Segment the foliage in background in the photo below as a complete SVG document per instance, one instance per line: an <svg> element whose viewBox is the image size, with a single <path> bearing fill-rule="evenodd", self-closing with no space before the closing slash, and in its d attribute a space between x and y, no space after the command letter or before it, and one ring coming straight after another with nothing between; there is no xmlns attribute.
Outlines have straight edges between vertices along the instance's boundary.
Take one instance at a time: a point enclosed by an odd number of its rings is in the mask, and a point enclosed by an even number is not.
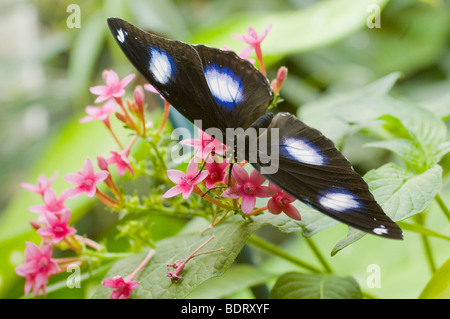
<svg viewBox="0 0 450 319"><path fill-rule="evenodd" d="M285 289L286 283L293 281L299 288L311 286L313 292L319 282L327 284L327 294L312 297L332 297L337 283L348 287L346 297L360 297L359 285L365 294L380 297L448 297L448 264L449 222L444 213L450 194L446 177L450 163L446 121L450 115L450 52L448 46L450 25L448 1L338 1L226 1L194 2L193 1L126 1L82 2L82 27L78 30L67 30L65 4L54 5L52 1L20 4L32 12L37 7L36 25L40 25L43 35L35 53L3 62L1 76L4 99L2 135L15 136L2 146L2 215L0 221L1 258L8 261L0 266L0 294L5 297L17 297L24 293L12 268L20 263L25 240L38 241L27 222L31 216L26 207L35 203L35 198L16 187L22 181L35 181L41 172L50 177L56 169L62 174L80 169L86 157L106 153L114 142L97 124L78 125L84 105L89 104L88 87L99 80L101 71L114 65L127 74L131 68L116 46L106 27L105 16L120 16L154 32L195 43L200 42L220 47L226 44L239 52L240 44L232 42L231 33L240 34L250 25L260 30L271 22L274 26L263 50L274 67L267 72L272 76L279 65L284 64L289 67L289 76L281 93L284 101L277 110L288 110L335 141L366 180L385 211L397 220L406 232L404 241L400 243L365 237L355 245L347 246L362 237L358 231L350 230L344 239L342 226L327 228L335 223L301 207L303 234L315 241L273 233L263 225L270 224L283 231L298 231L298 227L291 227L279 216L258 216L252 225L241 221L217 226L218 246L231 245L226 248L227 255L210 254L193 261L189 272L200 276L194 284L166 287L136 297L169 297L202 296L202 289L223 285L222 291L207 290L210 297L248 296L248 288L263 283L273 288L270 296L279 298L308 297L302 290ZM181 257L200 244L197 231L201 224L197 219L189 222L164 213L156 213L142 225L135 222L146 213L138 210L120 223L117 216L110 215L91 201L79 200L74 203L73 216L78 228L91 237L106 238L111 250L140 251L149 235L157 243L154 264L142 273L143 286L161 281L161 287L171 282L159 272L170 259ZM128 273L143 257L143 253L83 274L82 289L64 289L66 276L49 288L49 297L90 296L105 274ZM246 242L270 254L253 253L259 268L232 263ZM366 266L374 263L379 264L383 272L382 288L365 287L367 277ZM380 30L366 28L367 6L375 3L383 7ZM25 86L22 72L34 70L42 84ZM140 178L138 194L148 196L149 182ZM143 143L135 155L145 157L148 147ZM30 128L30 118L49 126ZM96 289L95 297L108 297L104 290ZM188 209L195 210L201 203L193 201ZM422 250L424 258L417 260L418 246ZM334 257L320 255L323 250L334 253ZM242 282L243 273L255 279ZM135 242L117 238L127 234ZM157 101L149 99L151 107L158 107ZM282 250L270 244L279 240ZM122 187L130 188L130 181L124 180ZM15 5L11 4L6 8L14 13ZM215 265L205 272L204 264ZM56 183L56 190L67 186ZM154 110L155 123L160 115ZM148 202L158 200L149 195ZM29 94L22 94L21 89L27 89Z"/></svg>

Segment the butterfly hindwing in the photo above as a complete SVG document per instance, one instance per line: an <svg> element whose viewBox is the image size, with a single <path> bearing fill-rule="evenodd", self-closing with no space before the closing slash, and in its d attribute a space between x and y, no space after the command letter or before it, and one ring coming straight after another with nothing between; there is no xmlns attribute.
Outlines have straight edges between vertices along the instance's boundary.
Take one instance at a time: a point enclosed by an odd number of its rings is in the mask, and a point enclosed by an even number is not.
<svg viewBox="0 0 450 319"><path fill-rule="evenodd" d="M170 40L156 36L139 29L125 21L117 18L108 18L108 24L117 42L127 57L144 77L160 92L162 96L187 118L192 122L196 120L202 120L202 129L217 128L225 133L227 127L247 127L257 118L265 113L273 97L267 79L252 65L247 61L237 56L234 52L221 50L201 45L193 46L180 41Z"/></svg>
<svg viewBox="0 0 450 319"><path fill-rule="evenodd" d="M266 132L266 140L271 143L270 147L277 147L279 157L278 170L273 174L264 174L265 177L290 194L325 214L358 229L381 236L391 238L402 238L401 230L383 211L370 192L366 183L358 173L354 171L350 163L335 146L333 142L324 136L318 131L306 125L289 113L278 113L272 120ZM271 140L274 130L278 130L278 141ZM256 169L261 170L261 165L255 164Z"/></svg>

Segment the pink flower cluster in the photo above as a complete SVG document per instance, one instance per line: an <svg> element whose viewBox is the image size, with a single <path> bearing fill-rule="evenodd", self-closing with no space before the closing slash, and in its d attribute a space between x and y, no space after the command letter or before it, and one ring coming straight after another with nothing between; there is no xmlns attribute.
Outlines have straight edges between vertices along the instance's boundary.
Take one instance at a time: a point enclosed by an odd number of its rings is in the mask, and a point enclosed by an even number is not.
<svg viewBox="0 0 450 319"><path fill-rule="evenodd" d="M67 266L52 258L53 247L56 246L63 241L75 250L81 247L78 241L81 238L76 236L76 229L69 225L71 214L70 208L66 205L66 201L79 195L85 192L88 197L93 197L96 193L97 189L96 184L100 183L108 177L109 173L102 170L95 173L90 159L87 159L83 169L73 174L68 174L64 177L68 182L76 186L66 190L58 197L51 186L57 176L56 172L50 179L40 174L37 186L26 183L22 183L22 187L27 190L40 195L43 200L43 204L30 206L29 211L39 214L37 221L32 221L31 223L41 237L42 241L41 248L30 242L26 242L25 259L26 263L15 268L18 275L26 278L25 289L25 294L28 294L32 288L34 296L38 295L40 291L45 295L48 278L62 270L60 266Z"/></svg>
<svg viewBox="0 0 450 319"><path fill-rule="evenodd" d="M232 175L230 179L231 184L227 185L229 178L228 173L230 164L224 160L221 163L216 155L211 156L212 150L218 154L223 154L226 148L225 145L203 132L199 132L200 139L191 139L182 141L183 144L192 146L196 149L196 153L189 163L187 167L186 173L179 170L170 169L166 172L169 178L175 185L163 194L162 198L170 198L182 193L183 199L188 199L193 191L201 195L202 193L197 184L203 182L207 189L212 189L218 185L223 188L229 186L220 196L236 200L241 199L241 209L244 214L248 215L252 215L260 212L260 209L254 211L256 203L256 198L270 198L267 205L264 209L268 209L273 214L279 215L282 211L288 216L296 220L301 220L300 212L291 204L296 199L280 189L271 182L268 186L264 186L265 178L254 169L249 176L245 169L239 164L234 164L232 168ZM199 171L199 159L205 161L203 166Z"/></svg>
<svg viewBox="0 0 450 319"><path fill-rule="evenodd" d="M64 249L70 247L76 254L81 254L83 246L88 246L96 250L102 249L100 245L89 239L77 235L74 227L69 226L71 211L65 202L82 194L90 198L96 197L108 206L114 209L120 209L123 204L123 195L114 183L110 171L110 165L116 165L117 176L123 176L128 171L134 175L129 156L131 148L139 135L145 135L144 108L144 92L141 86L134 90L134 101L123 102L122 98L125 93L125 88L134 77L134 73L120 80L116 72L108 70L102 73L106 85L102 85L91 87L91 92L97 95L95 103L106 102L101 106L86 106L87 117L81 118L80 122L87 122L98 119L104 123L122 150L112 151L109 159L98 155L97 162L100 169L96 173L91 160L87 158L82 169L75 173L65 174L64 179L74 186L65 190L58 196L51 187L57 176L56 172L50 179L42 175L38 177L37 185L22 183L22 187L31 192L39 194L43 200L43 204L28 207L31 212L39 214L38 220L30 222L42 239L40 247L33 243L27 241L25 252L25 263L16 267L16 273L26 279L25 288L25 295L33 290L33 296L37 296L40 292L45 295L48 281L50 277L65 270L70 263L82 263L81 257L57 258L52 258L54 247ZM124 113L116 113L116 117L136 132L130 143L124 148L112 130L110 119L110 114L116 111L121 107ZM124 279L120 278L105 279L104 285L115 288L112 298L123 296L127 298L130 290L134 289L138 286L129 276ZM97 186L103 181L115 197L111 197L99 190Z"/></svg>

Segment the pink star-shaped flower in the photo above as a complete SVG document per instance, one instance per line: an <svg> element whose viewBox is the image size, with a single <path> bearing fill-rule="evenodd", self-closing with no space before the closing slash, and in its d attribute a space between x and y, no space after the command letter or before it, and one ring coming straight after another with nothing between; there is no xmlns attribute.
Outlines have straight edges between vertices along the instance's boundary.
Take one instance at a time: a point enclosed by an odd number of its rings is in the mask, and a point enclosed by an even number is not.
<svg viewBox="0 0 450 319"><path fill-rule="evenodd" d="M70 236L76 233L76 229L68 226L68 224L71 215L70 210L66 209L59 217L53 214L46 213L45 215L47 220L47 225L39 228L37 231L41 236L51 238L53 245L58 243L67 236Z"/></svg>
<svg viewBox="0 0 450 319"><path fill-rule="evenodd" d="M268 202L268 210L273 214L277 215L283 212L292 219L301 221L301 216L297 208L290 204L296 200L296 198L286 193L282 190L272 183L269 183L269 188L271 189L276 193L272 197Z"/></svg>
<svg viewBox="0 0 450 319"><path fill-rule="evenodd" d="M68 198L69 192L67 191L63 192L59 198L56 195L55 191L52 189L47 189L45 192L43 197L44 203L43 205L33 205L28 208L31 212L40 214L38 221L41 222L46 220L45 215L46 213L55 214L60 214L68 209L63 202Z"/></svg>
<svg viewBox="0 0 450 319"><path fill-rule="evenodd" d="M121 298L125 299L129 298L130 294L131 291L135 289L139 286L139 282L134 280L127 281L122 278L122 276L116 276L112 278L107 278L103 280L102 284L106 287L114 289L111 295L111 299L116 299Z"/></svg>
<svg viewBox="0 0 450 319"><path fill-rule="evenodd" d="M259 35L253 27L248 27L248 31L247 34L241 35L232 34L237 39L246 43L255 50L256 55L260 63L262 73L265 74L265 70L262 62L262 58L261 43L265 38L272 27L271 23L267 28L263 30L263 32Z"/></svg>
<svg viewBox="0 0 450 319"><path fill-rule="evenodd" d="M136 74L131 74L127 76L121 80L116 72L112 70L105 70L102 75L105 82L106 86L102 85L90 87L90 92L98 96L95 101L95 103L99 103L107 100L113 98L119 98L125 95L125 88L134 78Z"/></svg>
<svg viewBox="0 0 450 319"><path fill-rule="evenodd" d="M64 177L66 181L72 184L77 185L77 187L71 190L68 196L72 198L77 196L84 192L86 192L87 197L93 197L96 192L96 184L105 180L108 176L109 172L101 169L98 173L94 173L93 166L91 160L87 158L84 165L84 168L76 173L70 173L65 175Z"/></svg>
<svg viewBox="0 0 450 319"><path fill-rule="evenodd" d="M129 158L128 158L131 147L133 143L130 143L128 146L121 151L120 152L110 151L111 152L113 156L109 158L106 160L107 164L115 164L117 168L117 173L120 177L124 175L126 170L130 171L130 172L134 177L134 172L130 164L130 162Z"/></svg>
<svg viewBox="0 0 450 319"><path fill-rule="evenodd" d="M26 263L18 266L14 269L18 275L26 278L25 289L25 296L33 289L33 295L36 297L41 290L45 296L46 292L45 290L48 282L48 278L59 271L59 267L52 259L52 245L44 245L40 248L32 242L26 242L25 257Z"/></svg>
<svg viewBox="0 0 450 319"><path fill-rule="evenodd" d="M254 47L259 46L260 44L265 38L272 27L271 23L268 27L267 26L259 36L257 32L253 27L249 26L248 29L247 34L242 35L238 35L234 34L233 35L235 38L248 44Z"/></svg>
<svg viewBox="0 0 450 319"><path fill-rule="evenodd" d="M229 163L225 162L218 163L214 158L214 161L205 163L205 168L207 172L208 170L208 175L205 179L204 182L206 187L209 188L215 187L216 183L224 183L227 176L227 169L229 165Z"/></svg>
<svg viewBox="0 0 450 319"><path fill-rule="evenodd" d="M203 131L198 128L198 139L185 139L180 142L185 145L191 146L197 149L196 156L200 159L206 159L213 150L216 154L223 155L226 151L226 145L212 137ZM213 160L212 158L208 158L207 162L212 162Z"/></svg>
<svg viewBox="0 0 450 319"><path fill-rule="evenodd" d="M150 250L145 258L133 272L124 278L121 276L115 276L112 278L107 278L103 280L102 284L106 287L114 289L110 297L113 299L121 298L125 299L129 298L131 291L135 289L139 286L139 282L134 280L133 280L136 276L148 263L156 251Z"/></svg>
<svg viewBox="0 0 450 319"><path fill-rule="evenodd" d="M168 198L173 197L181 193L184 199L188 199L193 190L195 185L203 180L210 174L206 171L199 172L198 168L198 164L195 160L191 160L187 168L186 173L181 171L172 169L167 171L168 176L171 181L177 184L177 185L168 190L166 193L161 196L164 198Z"/></svg>
<svg viewBox="0 0 450 319"><path fill-rule="evenodd" d="M81 118L80 121L82 123L91 121L96 120L100 120L104 122L105 124L109 126L109 120L110 114L119 108L119 105L114 101L116 100L109 100L102 106L86 106L85 110L88 115L88 116Z"/></svg>
<svg viewBox="0 0 450 319"><path fill-rule="evenodd" d="M57 177L58 173L55 173L52 177L48 178L46 178L46 176L42 174L38 177L38 182L37 186L31 184L25 183L21 183L21 186L25 189L34 193L40 194L43 198L45 191L50 188L51 185Z"/></svg>
<svg viewBox="0 0 450 319"><path fill-rule="evenodd" d="M158 94L162 100L166 100L165 99L159 92L155 87L150 84L144 84L144 89L145 89L150 92L156 94Z"/></svg>
<svg viewBox="0 0 450 319"><path fill-rule="evenodd" d="M249 176L245 169L239 165L235 164L237 165L233 165L232 171L232 175L236 181L237 184L227 189L222 195L224 197L235 199L242 197L241 206L242 212L245 214L249 214L254 209L256 202L257 197L265 198L266 197L270 197L274 195L274 191L266 186L262 186L265 180L266 179L255 170Z"/></svg>
<svg viewBox="0 0 450 319"><path fill-rule="evenodd" d="M250 63L255 64L256 61L254 59L250 59L249 57L251 54L253 50L253 47L251 46L246 46L238 55L238 56L249 61ZM224 46L224 50L229 51L233 51L232 49L227 46Z"/></svg>

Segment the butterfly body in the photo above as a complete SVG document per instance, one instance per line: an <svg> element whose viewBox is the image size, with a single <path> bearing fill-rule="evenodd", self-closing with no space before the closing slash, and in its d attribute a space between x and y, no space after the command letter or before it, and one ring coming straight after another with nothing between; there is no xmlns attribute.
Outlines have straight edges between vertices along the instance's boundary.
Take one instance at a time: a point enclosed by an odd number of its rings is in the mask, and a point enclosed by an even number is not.
<svg viewBox="0 0 450 319"><path fill-rule="evenodd" d="M249 62L237 56L234 52L221 50L203 45L191 45L183 42L162 38L143 31L123 20L109 17L108 23L113 35L127 57L146 79L182 114L193 123L201 119L202 130L215 129L230 148L245 147L244 158L249 162L269 180L288 193L329 216L356 228L382 237L399 239L403 237L400 228L385 214L370 192L367 185L359 174L354 171L350 163L337 149L333 143L318 131L306 125L290 114L286 113L271 114L266 112L274 97L268 79ZM273 154L277 155L276 170L269 173L268 166L273 164ZM249 147L254 138L256 148ZM231 131L236 135L229 137ZM251 132L257 132L252 137Z"/></svg>

